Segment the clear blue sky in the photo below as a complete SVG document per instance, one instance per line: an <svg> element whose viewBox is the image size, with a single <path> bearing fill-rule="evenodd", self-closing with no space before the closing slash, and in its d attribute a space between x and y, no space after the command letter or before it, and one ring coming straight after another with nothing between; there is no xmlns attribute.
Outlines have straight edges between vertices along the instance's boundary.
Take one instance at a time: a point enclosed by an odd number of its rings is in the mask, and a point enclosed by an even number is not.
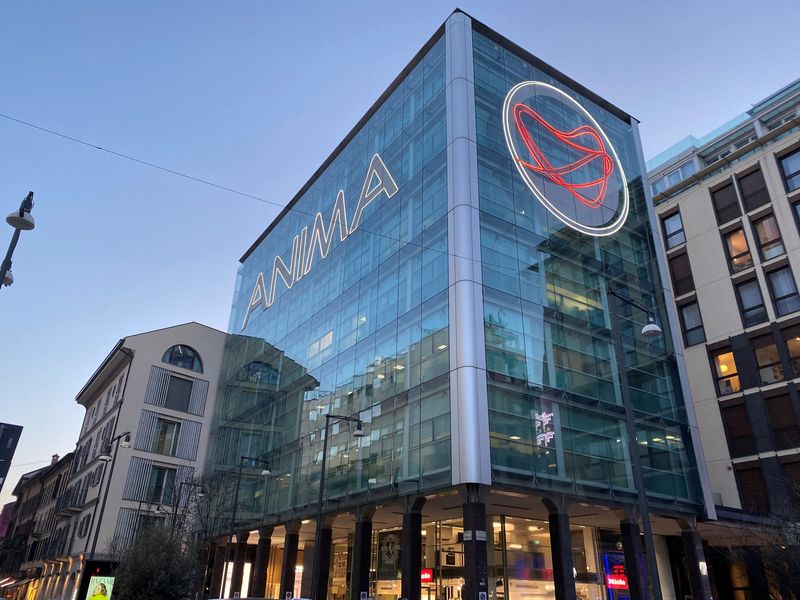
<svg viewBox="0 0 800 600"><path fill-rule="evenodd" d="M6 2L0 8L0 113L283 204L293 195L454 8L454 3L438 1L369 2L163 1ZM0 118L0 214L14 210L29 189L36 193L36 230L23 234L14 259L15 285L0 290L0 420L26 427L1 501L7 501L19 475L73 449L84 411L73 398L119 337L191 320L225 329L238 259L278 212L277 207L174 176ZM798 76L797 2L733 2L464 1L458 6L639 119L647 158L688 134L704 134ZM12 231L0 221L0 250L4 253Z"/></svg>

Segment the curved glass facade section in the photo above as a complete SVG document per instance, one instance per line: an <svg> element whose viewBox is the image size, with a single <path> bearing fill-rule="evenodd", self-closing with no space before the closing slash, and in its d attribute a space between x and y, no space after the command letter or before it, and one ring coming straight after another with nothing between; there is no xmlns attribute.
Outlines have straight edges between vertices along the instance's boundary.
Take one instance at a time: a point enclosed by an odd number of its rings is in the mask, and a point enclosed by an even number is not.
<svg viewBox="0 0 800 600"><path fill-rule="evenodd" d="M210 457L213 476L237 480L242 456L269 461L271 476L261 476L262 466L242 461L236 524L263 522L266 516L317 504L323 437L326 414L353 416L365 422L366 438L354 438L347 423L331 421L325 485L325 501L337 500L336 508L352 505L368 494L372 500L393 496L407 488L430 489L450 481L450 423L448 323L447 190L444 39L439 39L294 203L274 224L240 266L235 290ZM226 518L219 530L231 527Z"/></svg>
<svg viewBox="0 0 800 600"><path fill-rule="evenodd" d="M639 335L647 314L619 301L617 307L631 400L636 415L637 447L647 490L657 502L699 504L701 491L671 339L649 223L636 140L632 126L476 31L473 42L485 332L492 473L494 482L537 489L578 489L587 496L623 498L634 493L624 411L612 334L607 291L611 289L653 310L665 334L652 342ZM515 85L528 81L543 82L577 101L605 134L602 138L572 116L555 95L517 110L527 119L526 144L545 158L529 167L545 172L539 184L545 194L574 193L577 217L588 214L593 200L573 168L577 164L589 169L588 180L599 181L618 163L626 177L631 206L623 227L611 236L599 237L579 233L547 209L529 189L512 160L503 127L504 98ZM608 151L601 139L609 141L619 163L585 162L580 153Z"/></svg>

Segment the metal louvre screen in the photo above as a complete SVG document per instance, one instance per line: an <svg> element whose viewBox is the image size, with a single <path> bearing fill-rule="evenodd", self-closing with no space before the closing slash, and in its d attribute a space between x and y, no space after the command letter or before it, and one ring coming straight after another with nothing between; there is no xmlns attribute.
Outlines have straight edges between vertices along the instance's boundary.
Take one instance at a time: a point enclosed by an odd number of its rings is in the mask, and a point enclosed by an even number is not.
<svg viewBox="0 0 800 600"><path fill-rule="evenodd" d="M145 496L149 480L150 472L153 462L152 460L143 459L138 457L133 457L131 460L123 493L123 499L137 501L146 499Z"/></svg>
<svg viewBox="0 0 800 600"><path fill-rule="evenodd" d="M166 401L167 392L169 380L169 371L160 367L152 366L150 375L144 399L145 403L158 406L164 406Z"/></svg>
<svg viewBox="0 0 800 600"><path fill-rule="evenodd" d="M191 394L188 410L189 413L199 416L203 416L205 407L209 384L209 382L201 379L194 379Z"/></svg>
<svg viewBox="0 0 800 600"><path fill-rule="evenodd" d="M120 508L118 515L114 536L114 542L116 551L121 552L125 550L131 545L136 527L137 515L137 510L129 508Z"/></svg>
<svg viewBox="0 0 800 600"><path fill-rule="evenodd" d="M143 410L140 415L140 419L135 441L134 446L135 450L152 451L154 446L156 431L156 425L158 414L151 411Z"/></svg>
<svg viewBox="0 0 800 600"><path fill-rule="evenodd" d="M183 420L181 423L179 439L176 454L177 457L190 460L196 460L198 450L202 423L193 421Z"/></svg>

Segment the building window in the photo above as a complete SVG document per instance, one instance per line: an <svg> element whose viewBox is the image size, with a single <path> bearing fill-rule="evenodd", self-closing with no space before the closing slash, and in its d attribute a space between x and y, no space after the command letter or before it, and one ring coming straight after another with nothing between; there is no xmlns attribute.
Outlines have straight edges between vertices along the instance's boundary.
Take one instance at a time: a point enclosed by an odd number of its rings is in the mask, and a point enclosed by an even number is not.
<svg viewBox="0 0 800 600"><path fill-rule="evenodd" d="M165 407L174 410L184 412L188 412L191 395L192 385L192 381L178 377L172 376L169 379Z"/></svg>
<svg viewBox="0 0 800 600"><path fill-rule="evenodd" d="M746 211L751 211L770 202L770 198L763 175L760 169L759 169L737 178L743 203Z"/></svg>
<svg viewBox="0 0 800 600"><path fill-rule="evenodd" d="M175 455L177 448L180 431L180 423L160 418L156 420L155 434L152 451L160 454Z"/></svg>
<svg viewBox="0 0 800 600"><path fill-rule="evenodd" d="M800 376L800 326L794 326L783 331L783 337L785 341L789 355L795 378L796 377Z"/></svg>
<svg viewBox="0 0 800 600"><path fill-rule="evenodd" d="M779 159L780 164L787 192L792 192L800 188L800 148L793 152Z"/></svg>
<svg viewBox="0 0 800 600"><path fill-rule="evenodd" d="M791 398L787 393L779 396L771 397L765 399L766 406L777 449L781 450L800 447L800 431L794 407Z"/></svg>
<svg viewBox="0 0 800 600"><path fill-rule="evenodd" d="M201 373L203 372L202 362L198 353L191 347L184 345L175 345L168 349L164 354L162 358L162 362L170 364L189 370L195 371Z"/></svg>
<svg viewBox="0 0 800 600"><path fill-rule="evenodd" d="M684 252L669 259L670 270L674 288L674 295L679 296L689 293L694 290L694 284L689 261L688 254Z"/></svg>
<svg viewBox="0 0 800 600"><path fill-rule="evenodd" d="M766 385L784 380L784 372L783 368L775 341L772 335L767 335L755 339L751 342L756 359L759 375L762 385Z"/></svg>
<svg viewBox="0 0 800 600"><path fill-rule="evenodd" d="M712 200L718 223L721 225L741 216L741 211L735 189L732 183L711 192Z"/></svg>
<svg viewBox="0 0 800 600"><path fill-rule="evenodd" d="M733 353L727 350L716 353L713 358L715 368L718 394L723 395L739 392L741 389L738 373Z"/></svg>
<svg viewBox="0 0 800 600"><path fill-rule="evenodd" d="M765 481L760 468L757 464L751 467L737 466L735 469L735 475L740 496L743 508L747 511L760 514L765 514L769 512L769 500L767 494Z"/></svg>
<svg viewBox="0 0 800 600"><path fill-rule="evenodd" d="M684 342L686 347L706 341L700 310L697 301L679 306L684 338Z"/></svg>
<svg viewBox="0 0 800 600"><path fill-rule="evenodd" d="M151 470L145 500L150 503L157 504L170 504L172 500L173 492L175 481L176 470L164 467L153 466Z"/></svg>
<svg viewBox="0 0 800 600"><path fill-rule="evenodd" d="M790 268L786 266L767 273L771 295L777 316L782 316L800 310L800 299L798 296L797 288Z"/></svg>
<svg viewBox="0 0 800 600"><path fill-rule="evenodd" d="M770 215L754 223L755 233L761 256L764 261L783 255L785 252L778 226L774 215Z"/></svg>
<svg viewBox="0 0 800 600"><path fill-rule="evenodd" d="M725 247L729 262L731 272L738 272L753 266L753 262L743 229L739 228L724 235Z"/></svg>
<svg viewBox="0 0 800 600"><path fill-rule="evenodd" d="M757 278L735 285L741 311L742 320L745 327L752 326L764 322L768 320L768 316Z"/></svg>
<svg viewBox="0 0 800 600"><path fill-rule="evenodd" d="M663 219L662 224L666 249L668 250L682 244L686 241L680 213L677 212Z"/></svg>
<svg viewBox="0 0 800 600"><path fill-rule="evenodd" d="M741 403L733 406L720 407L720 411L731 456L735 458L757 454L755 441L749 421L745 404Z"/></svg>

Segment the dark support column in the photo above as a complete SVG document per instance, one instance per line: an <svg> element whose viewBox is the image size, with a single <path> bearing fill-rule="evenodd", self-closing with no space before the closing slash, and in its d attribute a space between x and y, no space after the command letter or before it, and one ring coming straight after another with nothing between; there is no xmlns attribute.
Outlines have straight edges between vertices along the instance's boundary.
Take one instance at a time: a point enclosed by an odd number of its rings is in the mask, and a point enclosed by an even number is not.
<svg viewBox="0 0 800 600"><path fill-rule="evenodd" d="M247 546L247 540L250 534L248 530L236 533L236 541L231 579L230 595L232 596L237 592L241 593L242 582Z"/></svg>
<svg viewBox="0 0 800 600"><path fill-rule="evenodd" d="M624 554L625 562L625 570L628 581L630 596L631 600L648 600L645 562L639 525L635 519L624 519L620 524Z"/></svg>
<svg viewBox="0 0 800 600"><path fill-rule="evenodd" d="M214 545L214 554L212 572L208 597L213 598L222 597L222 583L227 547L225 540Z"/></svg>
<svg viewBox="0 0 800 600"><path fill-rule="evenodd" d="M320 539L316 540L315 551L319 550L319 577L317 583L317 589L314 596L315 600L327 600L327 596L329 585L329 580L332 542L332 529L330 523L324 523L320 531Z"/></svg>
<svg viewBox="0 0 800 600"><path fill-rule="evenodd" d="M269 560L271 545L271 538L273 531L273 527L258 527L259 537L253 569L253 584L248 596L256 598L262 598L266 597L267 570Z"/></svg>
<svg viewBox="0 0 800 600"><path fill-rule="evenodd" d="M463 600L477 600L488 597L488 579L486 517L485 503L479 501L478 485L468 484L467 499L462 508L464 528L464 583L462 594Z"/></svg>
<svg viewBox="0 0 800 600"><path fill-rule="evenodd" d="M574 565L568 511L568 503L562 499L545 498L541 500L549 511L549 528L556 600L577 600L575 584Z"/></svg>
<svg viewBox="0 0 800 600"><path fill-rule="evenodd" d="M686 560L687 573L693 599L700 600L713 600L710 582L708 575L708 563L706 559L701 538L696 529L692 528L684 528L681 534L684 555Z"/></svg>
<svg viewBox="0 0 800 600"><path fill-rule="evenodd" d="M290 599L294 595L295 569L298 553L299 531L301 525L299 521L293 521L285 525L286 531L284 542L284 551L281 572L280 596L278 600L286 600L288 591Z"/></svg>
<svg viewBox="0 0 800 600"><path fill-rule="evenodd" d="M360 509L356 515L357 520L354 533L351 566L350 600L360 600L362 592L369 594L369 578L371 555L372 529L372 518L376 509Z"/></svg>
<svg viewBox="0 0 800 600"><path fill-rule="evenodd" d="M401 551L401 597L407 600L421 600L421 581L420 577L422 561L422 516L421 511L426 499L421 497L407 499L403 520Z"/></svg>
<svg viewBox="0 0 800 600"><path fill-rule="evenodd" d="M762 598L766 599L771 597L768 578L761 553L757 547L755 548L750 548L745 551L745 565L748 578L749 588L749 598L756 599Z"/></svg>

